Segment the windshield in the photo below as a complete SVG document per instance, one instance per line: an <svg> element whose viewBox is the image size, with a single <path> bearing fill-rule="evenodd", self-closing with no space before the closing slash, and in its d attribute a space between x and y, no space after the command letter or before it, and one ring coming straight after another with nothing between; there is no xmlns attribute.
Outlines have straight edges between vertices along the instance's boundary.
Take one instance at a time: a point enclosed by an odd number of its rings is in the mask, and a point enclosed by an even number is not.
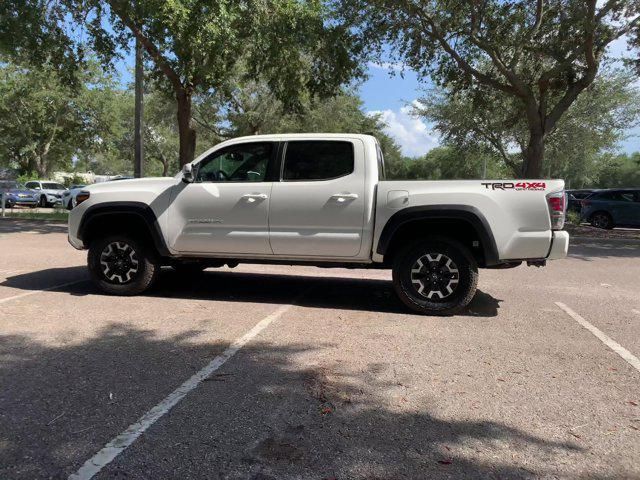
<svg viewBox="0 0 640 480"><path fill-rule="evenodd" d="M44 189L63 190L66 188L62 185L57 183L42 183L42 188Z"/></svg>

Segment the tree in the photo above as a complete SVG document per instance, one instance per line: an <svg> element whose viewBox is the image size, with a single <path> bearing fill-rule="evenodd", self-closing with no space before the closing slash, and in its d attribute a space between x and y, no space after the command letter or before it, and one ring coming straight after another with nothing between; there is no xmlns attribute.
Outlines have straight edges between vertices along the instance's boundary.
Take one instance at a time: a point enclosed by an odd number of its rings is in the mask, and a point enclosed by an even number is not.
<svg viewBox="0 0 640 480"><path fill-rule="evenodd" d="M630 155L624 154L605 154L600 163L601 167L597 181L589 185L601 188L636 187L640 187L640 152L636 152Z"/></svg>
<svg viewBox="0 0 640 480"><path fill-rule="evenodd" d="M587 184L597 178L597 163L601 152L614 149L624 135L624 130L637 123L640 112L640 94L635 86L636 80L635 76L623 70L606 70L569 108L546 141L547 154L541 168L547 176L555 175L571 180L572 185ZM521 176L524 171L528 138L528 128L525 120L520 113L519 103L494 91L481 98L469 90L457 91L444 89L434 92L422 99L416 105L415 112L434 123L445 143L455 145L458 150L475 150L479 144L491 150L493 155L509 167L512 175Z"/></svg>
<svg viewBox="0 0 640 480"><path fill-rule="evenodd" d="M132 35L142 44L155 65L155 77L161 86L169 88L176 101L177 123L180 141L180 164L193 160L196 149L196 130L193 117L193 100L197 95L214 92L223 96L239 62L246 66L248 78L263 78L276 96L289 105L295 106L301 92L310 91L322 94L334 92L338 86L349 80L359 69L349 50L349 38L344 29L326 21L326 13L320 0L226 0L218 2L177 0L172 2L109 0L91 0L76 3L69 0L74 17L78 23L87 19L94 50L109 62L118 46L125 47Z"/></svg>
<svg viewBox="0 0 640 480"><path fill-rule="evenodd" d="M350 0L339 3L344 23L358 28L363 44L379 57L389 51L393 61L400 61L423 77L433 79L438 86L471 93L478 103L485 95L515 105L526 127L527 137L522 174L527 178L541 177L546 140L555 130L561 118L595 79L608 45L615 40L638 28L640 4L632 0L606 0L598 9L596 0L514 0L507 2L499 0L434 0L398 2L391 0ZM382 49L385 42L391 44L391 49Z"/></svg>
<svg viewBox="0 0 640 480"><path fill-rule="evenodd" d="M401 158L388 163L387 173L388 179L432 180L473 179L482 178L485 164L487 168L486 178L504 178L507 168L493 152L486 148L477 145L472 148L458 148L454 146L445 146L432 149L426 155L416 158Z"/></svg>
<svg viewBox="0 0 640 480"><path fill-rule="evenodd" d="M58 166L70 167L74 156L93 147L97 139L98 132L108 132L110 121L104 115L109 103L106 98L112 90L111 79L103 77L93 63L79 74L83 84L77 88L69 85L61 79L56 70L48 63L39 68L31 68L9 62L0 64L0 116L3 120L0 124L0 158L17 166L22 173L36 172L42 178L46 177Z"/></svg>
<svg viewBox="0 0 640 480"><path fill-rule="evenodd" d="M393 161L401 157L400 150L395 141L384 132L384 126L379 115L367 115L363 109L363 103L354 89L343 88L335 95L327 98L319 97L304 98L299 109L293 112L287 110L286 105L281 102L277 98L264 83L251 81L244 84L239 84L236 90L232 92L228 103L220 106L219 109L226 112L225 120L221 124L228 124L228 129L219 128L213 131L229 137L257 134L318 132L319 133L354 133L373 134L378 139L387 161Z"/></svg>

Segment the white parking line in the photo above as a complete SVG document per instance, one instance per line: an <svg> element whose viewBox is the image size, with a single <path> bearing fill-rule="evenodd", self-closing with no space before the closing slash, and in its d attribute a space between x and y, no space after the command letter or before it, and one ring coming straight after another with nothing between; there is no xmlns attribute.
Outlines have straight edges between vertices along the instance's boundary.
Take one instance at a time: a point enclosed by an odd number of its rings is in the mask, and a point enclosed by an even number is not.
<svg viewBox="0 0 640 480"><path fill-rule="evenodd" d="M0 299L0 304L21 298L33 295L47 291L55 290L61 288L68 286L78 284L87 281L87 279L86 279L60 284L45 288L31 291L17 295L5 298Z"/></svg>
<svg viewBox="0 0 640 480"><path fill-rule="evenodd" d="M588 330L606 345L616 353L637 370L640 371L640 360L630 352L623 347L585 319L566 305L560 302L554 302L558 307L564 311L581 325Z"/></svg>
<svg viewBox="0 0 640 480"><path fill-rule="evenodd" d="M69 480L89 480L133 443L138 437L192 391L236 354L239 350L292 307L307 290L306 290L290 304L282 306L259 322L250 330L231 344L223 353L216 357L207 365L196 373L159 403L147 412L135 423L129 426L126 430L106 444L101 450L83 464L77 472L69 476Z"/></svg>

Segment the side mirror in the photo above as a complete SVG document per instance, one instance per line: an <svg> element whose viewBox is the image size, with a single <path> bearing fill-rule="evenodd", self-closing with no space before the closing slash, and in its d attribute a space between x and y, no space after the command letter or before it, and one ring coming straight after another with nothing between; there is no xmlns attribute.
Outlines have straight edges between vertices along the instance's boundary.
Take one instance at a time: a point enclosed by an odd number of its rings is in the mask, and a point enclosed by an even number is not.
<svg viewBox="0 0 640 480"><path fill-rule="evenodd" d="M183 166L182 171L182 178L185 183L193 183L195 179L194 176L194 172L192 164L188 163Z"/></svg>

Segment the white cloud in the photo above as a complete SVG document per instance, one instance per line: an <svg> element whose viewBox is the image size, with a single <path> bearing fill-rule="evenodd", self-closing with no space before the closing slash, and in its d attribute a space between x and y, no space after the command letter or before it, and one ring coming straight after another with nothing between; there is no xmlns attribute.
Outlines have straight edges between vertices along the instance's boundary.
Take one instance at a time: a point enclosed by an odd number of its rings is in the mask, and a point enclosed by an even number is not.
<svg viewBox="0 0 640 480"><path fill-rule="evenodd" d="M371 115L379 114L381 120L386 126L383 130L398 142L404 155L413 156L421 156L439 145L439 138L436 131L427 124L420 118L412 115L412 106L405 106L396 111L389 109L378 111L372 111L367 113Z"/></svg>

